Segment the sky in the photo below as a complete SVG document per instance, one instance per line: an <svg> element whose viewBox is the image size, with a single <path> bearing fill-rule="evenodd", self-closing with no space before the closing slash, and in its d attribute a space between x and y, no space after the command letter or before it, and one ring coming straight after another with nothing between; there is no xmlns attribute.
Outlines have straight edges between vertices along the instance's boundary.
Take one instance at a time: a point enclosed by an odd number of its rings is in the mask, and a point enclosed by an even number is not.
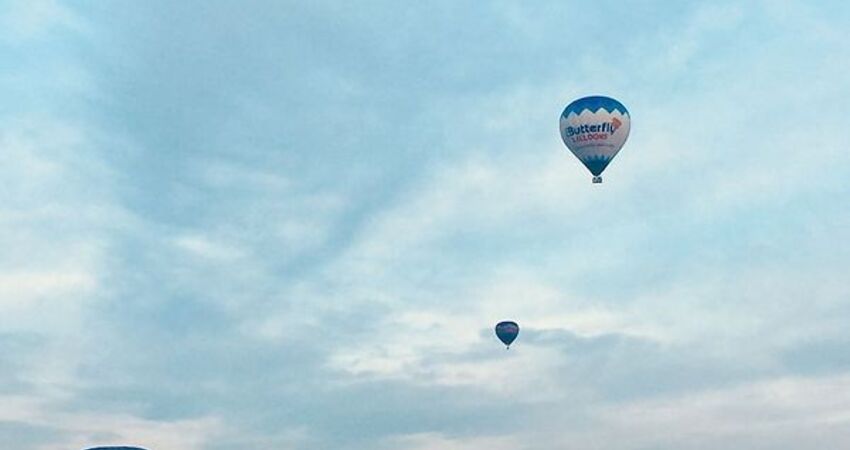
<svg viewBox="0 0 850 450"><path fill-rule="evenodd" d="M397 2L0 0L0 444L19 450L76 450L96 445L133 444L156 450L533 450L669 450L850 448L850 152L850 38L850 4L842 1L463 1ZM617 98L631 111L631 138L598 183L564 147L557 130L560 113L572 99L597 93ZM523 331L507 352L491 329L500 320L517 320Z"/></svg>

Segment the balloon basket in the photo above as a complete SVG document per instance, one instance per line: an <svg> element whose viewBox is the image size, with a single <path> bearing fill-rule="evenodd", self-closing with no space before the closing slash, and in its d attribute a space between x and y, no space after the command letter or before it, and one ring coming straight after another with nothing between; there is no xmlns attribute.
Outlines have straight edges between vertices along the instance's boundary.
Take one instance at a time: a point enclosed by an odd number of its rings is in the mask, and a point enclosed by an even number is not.
<svg viewBox="0 0 850 450"><path fill-rule="evenodd" d="M594 176L592 179L592 183L595 184L603 183L602 182L602 177L600 176Z"/></svg>

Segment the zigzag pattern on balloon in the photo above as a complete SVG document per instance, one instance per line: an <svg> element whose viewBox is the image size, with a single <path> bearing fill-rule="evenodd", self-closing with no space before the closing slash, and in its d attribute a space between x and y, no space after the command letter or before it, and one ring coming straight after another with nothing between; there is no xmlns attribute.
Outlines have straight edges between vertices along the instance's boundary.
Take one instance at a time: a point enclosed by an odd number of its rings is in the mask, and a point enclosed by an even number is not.
<svg viewBox="0 0 850 450"><path fill-rule="evenodd" d="M599 176L604 171L607 166L611 162L612 158L602 155L596 154L598 155L589 155L582 158L581 157L581 161L594 176Z"/></svg>
<svg viewBox="0 0 850 450"><path fill-rule="evenodd" d="M567 117L571 114L579 115L586 110L595 113L602 109L610 113L617 111L624 115L629 115L627 109L619 102L611 98L602 96L590 96L571 103L566 107L562 114L563 117Z"/></svg>

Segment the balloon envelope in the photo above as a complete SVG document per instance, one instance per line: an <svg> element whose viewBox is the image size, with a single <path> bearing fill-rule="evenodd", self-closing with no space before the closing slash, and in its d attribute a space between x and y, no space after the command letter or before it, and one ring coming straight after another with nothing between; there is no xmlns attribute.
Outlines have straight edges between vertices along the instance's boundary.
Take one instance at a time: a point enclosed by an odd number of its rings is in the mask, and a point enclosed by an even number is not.
<svg viewBox="0 0 850 450"><path fill-rule="evenodd" d="M594 176L593 182L597 183L601 182L601 174L624 145L628 137L630 129L630 114L621 103L613 98L601 96L591 96L578 99L569 104L562 113L560 119L560 132L563 141L568 148L587 168Z"/></svg>
<svg viewBox="0 0 850 450"><path fill-rule="evenodd" d="M103 447L93 447L85 450L147 450L145 449L140 447L128 446L107 446Z"/></svg>
<svg viewBox="0 0 850 450"><path fill-rule="evenodd" d="M495 332L497 336L505 345L509 347L513 341L517 338L519 331L519 327L517 323L512 321L505 321L498 323L495 327Z"/></svg>

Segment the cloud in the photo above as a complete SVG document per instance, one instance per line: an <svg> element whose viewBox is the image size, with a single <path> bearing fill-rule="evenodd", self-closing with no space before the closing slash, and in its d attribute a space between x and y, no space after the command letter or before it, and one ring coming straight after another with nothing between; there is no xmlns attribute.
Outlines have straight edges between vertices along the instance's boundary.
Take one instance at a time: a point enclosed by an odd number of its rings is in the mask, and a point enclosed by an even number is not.
<svg viewBox="0 0 850 450"><path fill-rule="evenodd" d="M809 438L839 447L846 413L840 407L846 369L840 355L850 310L846 307L847 214L835 204L847 191L841 99L849 94L835 76L847 49L839 19L794 1L780 7L645 3L636 8L604 2L589 9L564 1L521 6L498 3L468 7L446 2L420 7L375 4L351 8L328 2L296 7L259 1L237 7L199 2L68 8L57 2L15 3L2 17L17 24L5 43L13 67L0 81L6 104L0 107L0 337L0 436L26 450L126 441L157 448L221 449L246 447L332 449L395 448L782 448ZM623 99L634 115L633 135L598 187L558 141L557 116L567 100L597 91ZM511 318L523 326L519 342L506 352L492 335L492 325Z"/></svg>
<svg viewBox="0 0 850 450"><path fill-rule="evenodd" d="M61 3L54 0L42 0L24 1L14 0L6 4L0 20L5 31L5 41L15 43L27 42L47 34L53 31L66 29L80 32L85 26L83 20L69 8Z"/></svg>
<svg viewBox="0 0 850 450"><path fill-rule="evenodd" d="M424 450L447 449L457 450L486 448L493 449L512 449L525 448L517 438L495 437L463 438L454 438L448 437L435 433L420 433L401 436L388 439L385 448L403 449L408 450Z"/></svg>
<svg viewBox="0 0 850 450"><path fill-rule="evenodd" d="M214 419L205 419L170 422L160 422L141 419L123 414L90 412L85 413L62 411L56 402L30 396L7 396L2 397L3 406L0 410L0 432L6 442L14 442L37 450L55 448L57 440L72 448L86 448L96 445L121 444L149 445L170 448L200 449L206 443L215 439L223 424Z"/></svg>
<svg viewBox="0 0 850 450"><path fill-rule="evenodd" d="M755 383L737 388L669 399L640 402L630 405L618 405L600 410L600 419L610 426L605 435L609 438L602 448L637 448L661 441L672 447L689 449L710 448L794 448L813 439L825 445L839 445L846 433L840 431L849 418L838 393L847 382L845 375L831 378L787 378ZM567 441L582 445L596 440L589 434L583 437L573 436L567 437Z"/></svg>

